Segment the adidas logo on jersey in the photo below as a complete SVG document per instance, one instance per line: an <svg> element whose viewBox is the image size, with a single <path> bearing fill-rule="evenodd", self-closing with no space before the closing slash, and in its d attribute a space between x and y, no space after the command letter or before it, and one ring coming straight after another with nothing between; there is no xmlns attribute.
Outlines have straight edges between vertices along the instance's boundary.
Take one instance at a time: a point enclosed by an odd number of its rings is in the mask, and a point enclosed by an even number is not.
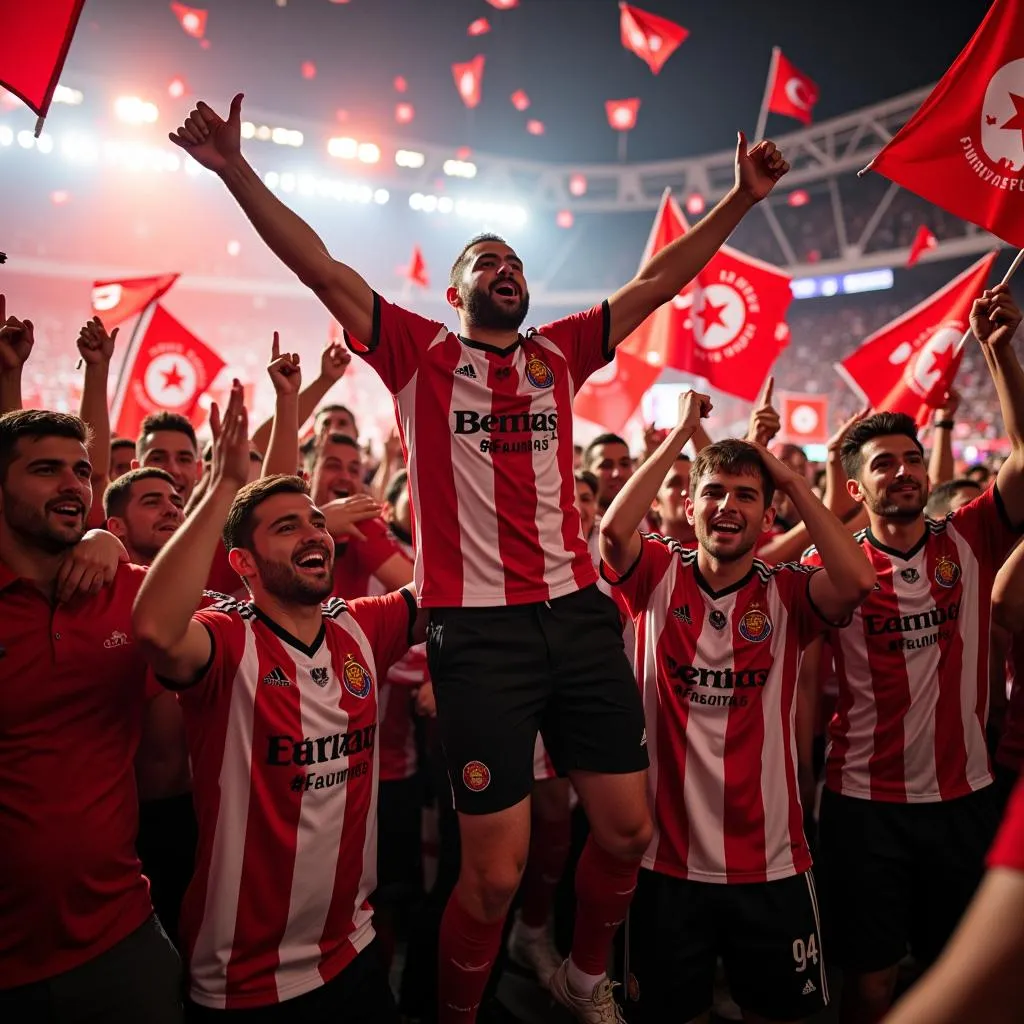
<svg viewBox="0 0 1024 1024"><path fill-rule="evenodd" d="M454 371L455 375L458 375L473 379L477 379L478 376L475 369L472 364L468 363L459 367Z"/></svg>
<svg viewBox="0 0 1024 1024"><path fill-rule="evenodd" d="M279 666L276 666L263 677L263 684L271 686L286 687L291 685L287 676Z"/></svg>
<svg viewBox="0 0 1024 1024"><path fill-rule="evenodd" d="M685 625L692 625L692 619L688 603L674 609L673 610L672 615Z"/></svg>
<svg viewBox="0 0 1024 1024"><path fill-rule="evenodd" d="M817 991L816 987L812 981L808 979L805 984L802 990L802 995L808 995L812 994Z"/></svg>

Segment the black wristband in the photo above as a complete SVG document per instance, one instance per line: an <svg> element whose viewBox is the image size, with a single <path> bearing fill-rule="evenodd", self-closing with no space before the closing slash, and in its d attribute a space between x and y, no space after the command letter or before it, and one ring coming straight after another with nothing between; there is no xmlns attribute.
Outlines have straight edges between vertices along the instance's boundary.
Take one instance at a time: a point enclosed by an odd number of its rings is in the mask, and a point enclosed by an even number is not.
<svg viewBox="0 0 1024 1024"><path fill-rule="evenodd" d="M933 428L951 430L954 428L954 420L950 419L933 421Z"/></svg>

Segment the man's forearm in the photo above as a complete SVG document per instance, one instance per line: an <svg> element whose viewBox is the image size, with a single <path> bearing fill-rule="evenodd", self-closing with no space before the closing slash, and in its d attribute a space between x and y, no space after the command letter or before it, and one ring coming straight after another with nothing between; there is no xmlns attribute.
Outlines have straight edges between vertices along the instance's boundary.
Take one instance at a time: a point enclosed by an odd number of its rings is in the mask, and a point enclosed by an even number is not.
<svg viewBox="0 0 1024 1024"><path fill-rule="evenodd" d="M848 479L839 454L830 451L827 458L826 467L825 487L822 502L833 514L842 519L857 503L849 493L846 485Z"/></svg>
<svg viewBox="0 0 1024 1024"><path fill-rule="evenodd" d="M148 572L135 603L133 621L136 632L155 647L166 650L178 643L185 635L192 617L200 605L217 545L222 542L220 533L238 488L216 480L193 512L158 554Z"/></svg>
<svg viewBox="0 0 1024 1024"><path fill-rule="evenodd" d="M107 393L109 370L109 363L86 363L84 378L84 383L80 405L80 417L90 429L91 435L88 449L94 476L103 477L108 476L110 465L110 450L111 432Z"/></svg>
<svg viewBox="0 0 1024 1024"><path fill-rule="evenodd" d="M314 413L317 407L329 391L335 382L321 375L300 391L298 398L298 432ZM270 417L262 423L253 434L251 440L253 446L264 455L269 451L271 432L275 417Z"/></svg>
<svg viewBox="0 0 1024 1024"><path fill-rule="evenodd" d="M22 372L20 368L15 371L0 372L0 414L22 409Z"/></svg>
<svg viewBox="0 0 1024 1024"><path fill-rule="evenodd" d="M1011 345L1009 344L992 354L985 350L986 358L996 389L1004 425L1004 431L1015 453L1024 455L1024 372Z"/></svg>
<svg viewBox="0 0 1024 1024"><path fill-rule="evenodd" d="M297 469L298 451L299 395L278 395L268 447L264 457L261 475L266 476L277 474L295 475Z"/></svg>
<svg viewBox="0 0 1024 1024"><path fill-rule="evenodd" d="M929 458L929 465L928 474L930 487L934 487L953 479L955 464L952 445L952 424L942 420L942 424L933 423L932 446Z"/></svg>

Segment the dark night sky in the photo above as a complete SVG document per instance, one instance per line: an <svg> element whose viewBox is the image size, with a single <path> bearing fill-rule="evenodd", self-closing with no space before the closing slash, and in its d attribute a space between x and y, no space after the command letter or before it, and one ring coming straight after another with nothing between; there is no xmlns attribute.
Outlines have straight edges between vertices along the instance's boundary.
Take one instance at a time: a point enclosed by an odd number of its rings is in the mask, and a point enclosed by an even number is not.
<svg viewBox="0 0 1024 1024"><path fill-rule="evenodd" d="M950 64L985 15L987 0L717 0L645 0L640 7L682 23L692 34L656 77L619 43L617 0L521 0L519 8L499 12L483 0L352 0L344 5L322 0L289 0L283 9L270 0L191 0L209 10L207 51L182 32L166 0L88 0L63 80L72 85L75 69L105 76L113 90L143 92L160 104L162 119L177 118L178 111L163 89L170 78L181 73L195 90L223 108L234 90L245 91L249 102L266 110L332 122L336 108L347 108L352 120L342 131L371 139L373 130L555 162L614 160L617 140L605 122L604 99L641 96L640 123L628 142L630 159L661 159L707 152L731 145L737 126L753 132L773 43L822 87L816 117L822 120L935 81ZM483 104L469 114L456 95L449 66L479 52L487 54ZM418 119L406 129L394 127L392 78L400 73L408 79ZM518 87L528 91L534 107L524 116L513 109L507 97ZM466 35L467 24L481 15L491 20L492 33L474 39ZM525 133L526 116L544 120L548 133L538 138ZM768 134L780 134L799 125L782 117L769 119ZM317 78L305 82L299 68L307 59L318 66Z"/></svg>

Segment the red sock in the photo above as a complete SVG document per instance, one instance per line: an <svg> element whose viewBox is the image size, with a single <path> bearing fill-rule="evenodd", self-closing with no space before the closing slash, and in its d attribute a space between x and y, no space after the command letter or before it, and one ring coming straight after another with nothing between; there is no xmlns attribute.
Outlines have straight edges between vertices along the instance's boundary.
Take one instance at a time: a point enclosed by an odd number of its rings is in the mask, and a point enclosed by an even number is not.
<svg viewBox="0 0 1024 1024"><path fill-rule="evenodd" d="M465 910L458 899L456 890L450 897L442 918L439 939L438 1024L474 1024L479 1006L500 945L504 924L503 920L487 923L478 921Z"/></svg>
<svg viewBox="0 0 1024 1024"><path fill-rule="evenodd" d="M575 883L577 907L571 953L572 962L583 973L596 976L606 972L608 955L615 933L625 917L636 886L641 857L627 861L616 858L597 845L591 835L587 841L576 870Z"/></svg>
<svg viewBox="0 0 1024 1024"><path fill-rule="evenodd" d="M553 903L555 891L562 876L570 847L571 819L567 816L556 821L533 819L529 854L521 885L522 899L520 921L529 928L540 928L547 924Z"/></svg>

